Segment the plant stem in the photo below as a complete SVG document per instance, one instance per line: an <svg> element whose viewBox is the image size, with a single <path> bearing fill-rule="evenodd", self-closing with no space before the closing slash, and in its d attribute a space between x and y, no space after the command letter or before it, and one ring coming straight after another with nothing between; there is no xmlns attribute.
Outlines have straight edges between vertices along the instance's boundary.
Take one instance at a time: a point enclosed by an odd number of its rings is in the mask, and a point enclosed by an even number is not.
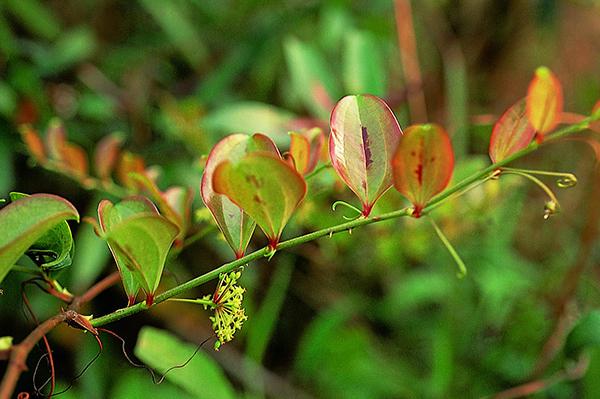
<svg viewBox="0 0 600 399"><path fill-rule="evenodd" d="M177 298L169 298L168 301L190 303L198 305L205 305L210 307L214 307L215 305L211 300L197 299Z"/></svg>
<svg viewBox="0 0 600 399"><path fill-rule="evenodd" d="M458 253L443 232L432 218L428 218L430 222L434 228L438 236L452 257L457 265L459 270L456 277L462 278L467 275L467 270L466 266L464 262Z"/></svg>
<svg viewBox="0 0 600 399"><path fill-rule="evenodd" d="M176 296L188 290L199 286L218 277L220 273L226 273L255 260L263 258L270 250L266 247L224 264L202 275L192 279L164 292L156 297L154 303L158 304L168 299ZM405 208L377 216L354 220L313 232L281 242L277 246L277 250L285 249L320 238L362 226L386 220L407 216L411 214L412 208ZM493 164L466 178L434 197L423 210L423 213L427 213L454 194L461 191L476 182L487 177L503 166L536 150L540 146L534 141L525 148L500 161ZM92 326L97 327L102 326L143 311L149 308L144 302L125 308L119 309L109 314L91 320ZM600 119L600 113L586 118L579 123L567 126L546 137L545 142L549 142L584 130L588 127L590 122Z"/></svg>

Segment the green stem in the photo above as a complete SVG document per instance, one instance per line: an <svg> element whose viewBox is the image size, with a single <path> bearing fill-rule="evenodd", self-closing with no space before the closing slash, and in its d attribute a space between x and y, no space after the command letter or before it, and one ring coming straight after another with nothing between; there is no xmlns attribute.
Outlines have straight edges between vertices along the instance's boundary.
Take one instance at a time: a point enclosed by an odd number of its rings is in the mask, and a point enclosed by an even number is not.
<svg viewBox="0 0 600 399"><path fill-rule="evenodd" d="M215 304L210 300L200 299L196 299L176 298L169 298L168 301L177 302L191 303L199 305L205 305L211 307L211 308L215 306Z"/></svg>
<svg viewBox="0 0 600 399"><path fill-rule="evenodd" d="M464 262L458 253L450 242L445 235L432 218L428 218L430 222L434 228L438 236L452 257L457 265L459 270L456 277L462 278L467 275L467 270L466 266Z"/></svg>
<svg viewBox="0 0 600 399"><path fill-rule="evenodd" d="M382 221L410 215L410 207L398 210L377 216L357 219L310 233L281 242L277 246L278 250L285 249L326 236L345 231L358 227ZM162 293L155 298L155 305L186 291L201 285L218 277L220 273L227 273L250 262L261 258L268 252L269 248L265 247L236 260L226 263L221 266ZM423 210L424 212L431 211L435 206L454 194L466 188L477 181L486 177L507 164L536 150L538 146L537 142L533 142L525 148L498 162L468 177L434 197ZM148 309L144 303L139 303L129 307L120 309L109 314L90 320L93 326L98 327L124 318ZM545 143L585 130L591 121L600 120L600 112L585 119L579 123L565 127L546 137Z"/></svg>

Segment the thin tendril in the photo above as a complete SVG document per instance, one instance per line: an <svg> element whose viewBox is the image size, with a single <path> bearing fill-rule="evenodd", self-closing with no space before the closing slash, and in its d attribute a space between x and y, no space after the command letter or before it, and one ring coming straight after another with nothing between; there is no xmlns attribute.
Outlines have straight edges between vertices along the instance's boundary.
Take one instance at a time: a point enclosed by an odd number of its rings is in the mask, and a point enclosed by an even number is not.
<svg viewBox="0 0 600 399"><path fill-rule="evenodd" d="M558 177L556 183L558 187L563 188L568 188L572 187L576 185L578 181L576 176L572 173L544 171L534 170L515 168L506 167L502 167L502 171L513 172L518 172L537 175Z"/></svg>
<svg viewBox="0 0 600 399"><path fill-rule="evenodd" d="M507 170L502 173L518 175L526 178L534 183L539 187L547 194L550 199L550 204L546 204L544 215L544 219L548 219L549 215L556 213L560 207L559 203L557 198L551 189L547 185L537 178L527 173L513 170Z"/></svg>
<svg viewBox="0 0 600 399"><path fill-rule="evenodd" d="M126 350L126 343L124 339L116 333L110 330L103 328L98 328L99 331L105 332L111 335L121 341L122 347L121 345L122 352L129 364L137 368L142 368L146 370L151 374L152 380L155 385L161 384L165 379L167 374L172 370L182 368L186 366L195 356L198 353L202 346L212 338L212 336L210 336L197 345L196 349L188 359L184 363L170 367L158 378L156 374L153 369L149 367L144 364L137 363L131 359Z"/></svg>
<svg viewBox="0 0 600 399"><path fill-rule="evenodd" d="M343 206L355 212L357 215L353 217L349 217L344 215L342 216L344 219L349 221L357 219L363 215L363 212L359 209L352 205L344 201L335 201L332 205L332 210L335 211L338 206Z"/></svg>
<svg viewBox="0 0 600 399"><path fill-rule="evenodd" d="M100 339L97 335L92 334L98 343L99 349L98 353L89 361L86 365L71 381L67 387L63 390L59 392L52 394L48 395L48 397L58 396L70 390L73 386L76 381L84 375L84 374L100 356L103 351L103 347L102 343ZM38 393L40 392L35 392Z"/></svg>
<svg viewBox="0 0 600 399"><path fill-rule="evenodd" d="M21 296L24 304L26 308L34 322L36 326L39 326L39 321L35 315L32 309L25 291L26 285L32 284L37 286L44 291L46 291L43 287L39 285L37 281L43 279L36 277L25 281L21 285ZM42 338L48 358L50 369L50 376L51 386L49 396L53 394L55 387L55 373L54 360L52 355L52 351L48 340L45 334ZM27 315L25 313L25 318L28 319ZM39 347L38 343L35 345Z"/></svg>

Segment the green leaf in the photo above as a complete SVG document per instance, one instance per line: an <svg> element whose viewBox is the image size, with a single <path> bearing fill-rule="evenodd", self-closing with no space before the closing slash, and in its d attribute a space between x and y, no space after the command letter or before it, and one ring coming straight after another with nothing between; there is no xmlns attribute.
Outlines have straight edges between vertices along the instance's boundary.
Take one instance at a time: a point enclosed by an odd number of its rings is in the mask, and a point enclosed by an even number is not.
<svg viewBox="0 0 600 399"><path fill-rule="evenodd" d="M208 130L215 130L228 133L233 132L251 134L255 132L268 132L275 135L284 134L289 130L289 126L294 117L292 113L268 104L257 102L238 102L225 105L213 111L202 120L202 127Z"/></svg>
<svg viewBox="0 0 600 399"><path fill-rule="evenodd" d="M180 388L168 382L164 382L158 385L153 383L151 378L148 375L141 373L137 370L130 370L123 374L119 372L119 377L111 392L110 397L115 398L140 399L155 398L166 398L193 399L197 398Z"/></svg>
<svg viewBox="0 0 600 399"><path fill-rule="evenodd" d="M28 197L16 200L0 210L0 282L2 281L12 266L27 250L33 244L56 225L66 220L79 220L79 214L70 202L60 197L49 194L35 194Z"/></svg>
<svg viewBox="0 0 600 399"><path fill-rule="evenodd" d="M216 193L213 189L213 177L216 167L225 160L237 162L245 155L253 151L268 151L279 157L279 152L273 142L268 137L261 134L250 136L239 134L234 134L226 137L216 144L209 155L204 172L200 189L203 201L210 211L228 243L234 251L237 257L243 256L255 228L255 224L242 209L233 203L224 195Z"/></svg>
<svg viewBox="0 0 600 399"><path fill-rule="evenodd" d="M343 56L343 76L345 88L348 93L358 94L367 93L379 96L385 95L386 89L385 71L382 56L377 42L371 33L366 31L352 31L345 36L345 46Z"/></svg>
<svg viewBox="0 0 600 399"><path fill-rule="evenodd" d="M173 370L165 376L168 381L181 387L199 399L211 399L216 398L227 399L236 397L235 391L219 367L213 359L200 350L185 367ZM182 341L165 331L150 327L142 327L135 349L135 355L151 367L162 373L174 366L184 363L194 353L195 347Z"/></svg>
<svg viewBox="0 0 600 399"><path fill-rule="evenodd" d="M13 13L30 32L45 39L51 40L56 38L59 34L61 30L60 24L50 7L43 4L38 0L4 0L5 7Z"/></svg>
<svg viewBox="0 0 600 399"><path fill-rule="evenodd" d="M294 38L290 38L284 42L285 53L294 93L301 99L304 105L313 115L325 120L328 117L332 107L334 99L339 98L340 91L337 84L337 81L330 69L328 61L313 47Z"/></svg>
<svg viewBox="0 0 600 399"><path fill-rule="evenodd" d="M587 348L600 346L600 311L594 310L582 317L568 335L566 340L564 349L567 356L574 358Z"/></svg>
<svg viewBox="0 0 600 399"><path fill-rule="evenodd" d="M151 0L139 0L141 6L153 17L156 22L163 30L172 43L179 49L184 56L191 67L198 68L206 62L208 52L206 47L203 42L203 36L197 28L196 24L190 19L191 13L185 2L162 2Z"/></svg>
<svg viewBox="0 0 600 399"><path fill-rule="evenodd" d="M526 104L525 99L521 99L507 110L504 113L499 119L494 126L490 140L489 153L491 160L495 163L500 161L529 145L535 134L535 130L530 124L526 115Z"/></svg>
<svg viewBox="0 0 600 399"><path fill-rule="evenodd" d="M430 199L445 188L449 182L452 175L454 164L454 157L451 143L448 134L441 126L433 124L411 125L405 132L399 144L392 163L394 178L394 185L397 190L411 201L415 208L414 215L417 217Z"/></svg>
<svg viewBox="0 0 600 399"><path fill-rule="evenodd" d="M143 214L130 217L113 227L107 232L106 237L108 243L116 257L120 258L126 268L132 272L139 285L146 293L146 305L152 305L155 292L158 287L168 252L179 231L176 225L159 215Z"/></svg>
<svg viewBox="0 0 600 399"><path fill-rule="evenodd" d="M94 166L97 176L102 180L110 180L110 177L116 166L119 158L121 145L124 139L123 134L117 132L106 136L101 139L96 146L94 154Z"/></svg>
<svg viewBox="0 0 600 399"><path fill-rule="evenodd" d="M74 246L72 234L68 223L65 221L58 224L49 230L32 245L29 248L26 253L42 270L43 272L51 277L55 277L61 270L71 265L74 254ZM11 201L15 201L24 198L29 197L29 195L15 192L11 192L10 197Z"/></svg>
<svg viewBox="0 0 600 399"><path fill-rule="evenodd" d="M96 41L93 31L86 27L82 26L68 31L61 35L50 50L41 52L36 58L37 63L40 65L41 73L44 75L55 74L69 69L91 57L96 48Z"/></svg>
<svg viewBox="0 0 600 399"><path fill-rule="evenodd" d="M339 176L359 198L362 202L363 216L368 216L374 204L392 185L391 159L400 139L402 132L394 115L384 101L377 97L370 95L354 95L342 98L335 107L331 116L331 133L329 141L329 150L332 164Z"/></svg>
<svg viewBox="0 0 600 399"><path fill-rule="evenodd" d="M141 270L142 266L151 269L148 273L153 277L152 283L157 285L156 274L159 268L158 281L164 265L164 258L161 259L163 248L157 253L152 238L141 234L140 241L131 248L129 242L134 236L122 242L115 238L111 241L108 237L117 229L119 238L123 233L124 228L126 232L128 223L136 218L143 217L157 218L169 224L158 222L166 226L166 230L172 230L170 226L175 226L159 215L155 206L147 198L140 196L123 199L120 203L114 204L107 200L102 201L97 209L101 228L107 239L108 244L119 269L124 288L128 297L129 304L132 305L141 286L148 293L152 294L154 290ZM141 263L135 258L131 258L133 250L137 254L145 245L149 245L148 251L156 251L145 253L150 257L154 255L160 258L152 260L150 264ZM134 229L140 222L135 222L130 228ZM160 240L160 244L164 244L163 240L169 236L165 236ZM154 233L160 233L165 227L159 227L159 231ZM153 226L157 222L150 222L149 227ZM165 250L168 250L173 240Z"/></svg>
<svg viewBox="0 0 600 399"><path fill-rule="evenodd" d="M270 247L275 249L283 230L293 213L306 194L306 184L303 178L291 166L281 159L268 152L255 152L247 155L236 163L227 160L219 164L214 172L213 181L213 188L215 192L225 195L252 217L261 228L269 240Z"/></svg>

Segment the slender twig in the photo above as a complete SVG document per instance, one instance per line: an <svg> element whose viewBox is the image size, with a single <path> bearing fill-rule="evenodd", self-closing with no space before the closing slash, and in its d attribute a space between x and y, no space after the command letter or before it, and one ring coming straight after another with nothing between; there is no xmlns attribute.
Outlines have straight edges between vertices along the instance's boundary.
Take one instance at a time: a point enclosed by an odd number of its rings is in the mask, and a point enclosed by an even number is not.
<svg viewBox="0 0 600 399"><path fill-rule="evenodd" d="M66 320L66 316L62 313L59 313L44 322L37 327L20 343L12 346L9 362L0 387L0 399L9 399L14 391L18 380L22 372L27 370L26 361L29 354L36 344L45 337L47 333Z"/></svg>
<svg viewBox="0 0 600 399"><path fill-rule="evenodd" d="M589 359L583 356L574 366L561 370L547 378L531 381L495 394L490 398L495 399L511 399L529 396L543 391L560 382L577 380L583 376L587 371L589 364Z"/></svg>
<svg viewBox="0 0 600 399"><path fill-rule="evenodd" d="M423 122L427 120L427 114L425 98L422 85L422 81L417 51L417 48L412 13L411 0L395 0L394 4L397 34L399 47L405 78L405 83L409 88L407 96L412 122Z"/></svg>
<svg viewBox="0 0 600 399"><path fill-rule="evenodd" d="M113 272L95 284L91 287L83 294L79 296L74 298L69 306L69 310L78 310L84 304L92 300L98 295L107 289L114 285L120 281L120 272Z"/></svg>
<svg viewBox="0 0 600 399"><path fill-rule="evenodd" d="M0 399L9 399L13 392L20 376L22 372L27 370L26 360L29 354L34 347L40 340L44 340L47 334L56 327L67 320L67 313L61 312L37 326L22 342L11 347L9 362L0 387ZM99 294L119 281L119 273L115 272L101 280L90 288L82 295L74 298L69 306L70 310L78 310L80 306L96 297Z"/></svg>

